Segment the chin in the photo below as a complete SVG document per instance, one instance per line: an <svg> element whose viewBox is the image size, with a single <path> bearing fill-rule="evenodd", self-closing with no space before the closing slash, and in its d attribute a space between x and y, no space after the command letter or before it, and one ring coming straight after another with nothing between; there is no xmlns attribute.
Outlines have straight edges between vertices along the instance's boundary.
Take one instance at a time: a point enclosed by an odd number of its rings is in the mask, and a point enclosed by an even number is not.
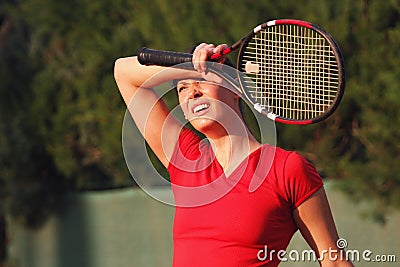
<svg viewBox="0 0 400 267"><path fill-rule="evenodd" d="M192 120L191 119L190 123L196 130L206 135L207 135L208 132L213 132L221 130L222 125L215 120L208 118L196 118Z"/></svg>

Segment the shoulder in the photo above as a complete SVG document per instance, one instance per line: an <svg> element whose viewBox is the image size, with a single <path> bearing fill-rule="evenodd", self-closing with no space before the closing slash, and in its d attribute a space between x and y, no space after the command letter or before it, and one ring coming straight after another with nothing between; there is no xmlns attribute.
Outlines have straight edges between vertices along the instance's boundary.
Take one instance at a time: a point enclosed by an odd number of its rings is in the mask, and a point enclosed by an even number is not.
<svg viewBox="0 0 400 267"><path fill-rule="evenodd" d="M323 184L322 180L314 165L310 163L307 159L296 151L287 150L280 148L276 148L274 163L278 188L282 195L286 200L290 201L292 206L296 207L302 203L306 199L324 185Z"/></svg>
<svg viewBox="0 0 400 267"><path fill-rule="evenodd" d="M275 147L274 156L274 163L284 171L283 175L287 175L287 174L300 169L304 167L306 165L311 165L311 163L302 155L299 152L291 150L287 150L279 147Z"/></svg>
<svg viewBox="0 0 400 267"><path fill-rule="evenodd" d="M175 147L173 152L167 169L170 171L174 168L178 167L182 165L187 164L190 162L194 162L200 158L209 147L207 143L203 141L201 137L197 133L190 129L184 126L181 130L178 141Z"/></svg>
<svg viewBox="0 0 400 267"><path fill-rule="evenodd" d="M178 141L178 147L174 149L177 150L181 150L181 152L185 155L189 155L195 152L196 152L200 151L202 146L204 146L205 142L203 142L201 138L197 133L190 129L186 127L185 127L181 130Z"/></svg>
<svg viewBox="0 0 400 267"><path fill-rule="evenodd" d="M303 178L307 178L310 176L319 176L319 175L314 165L306 158L302 155L295 151L287 151L286 158L284 166L284 173L285 177L292 177Z"/></svg>
<svg viewBox="0 0 400 267"><path fill-rule="evenodd" d="M273 146L267 145L263 145L263 149L271 152L269 154L273 153L273 162L275 167L279 169L284 170L286 165L289 163L290 165L292 161L298 159L298 157L302 157L295 151L287 150L280 147Z"/></svg>

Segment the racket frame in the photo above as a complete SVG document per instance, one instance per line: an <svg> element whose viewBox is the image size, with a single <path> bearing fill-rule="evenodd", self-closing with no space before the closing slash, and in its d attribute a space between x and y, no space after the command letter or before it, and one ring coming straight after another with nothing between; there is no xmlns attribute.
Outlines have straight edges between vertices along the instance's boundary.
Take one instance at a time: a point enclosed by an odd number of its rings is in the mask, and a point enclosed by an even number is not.
<svg viewBox="0 0 400 267"><path fill-rule="evenodd" d="M318 25L316 24L301 20L291 19L278 19L276 20L272 20L259 25L240 40L240 47L238 55L236 67L239 72L246 73L242 68L243 62L243 54L244 48L253 38L256 35L261 31L269 27L280 25L295 25L307 28L316 32L325 39L333 50L338 67L338 87L336 95L328 109L323 112L322 114L311 119L292 119L283 117L276 114L267 108L263 107L263 105L256 101L246 88L247 87L244 81L242 74L238 76L241 88L243 88L241 91L252 104L254 109L260 113L275 121L286 124L304 125L317 123L323 121L333 114L339 105L344 94L345 84L345 71L343 55L338 45L331 35Z"/></svg>

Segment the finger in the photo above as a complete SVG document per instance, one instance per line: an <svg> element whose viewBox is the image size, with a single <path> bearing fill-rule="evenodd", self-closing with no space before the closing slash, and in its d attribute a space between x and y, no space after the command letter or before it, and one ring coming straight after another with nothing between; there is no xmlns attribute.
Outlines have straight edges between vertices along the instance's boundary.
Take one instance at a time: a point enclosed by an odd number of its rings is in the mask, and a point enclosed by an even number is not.
<svg viewBox="0 0 400 267"><path fill-rule="evenodd" d="M217 53L219 54L223 52L227 47L228 49L228 45L226 44L222 44L218 45L218 46L214 48L214 53L217 54Z"/></svg>
<svg viewBox="0 0 400 267"><path fill-rule="evenodd" d="M201 51L209 44L203 43L202 43L198 45L193 52L193 57L192 61L193 63L194 69L200 72L201 68L200 63L200 51Z"/></svg>
<svg viewBox="0 0 400 267"><path fill-rule="evenodd" d="M205 46L204 47L201 51L200 49L200 54L199 58L200 68L201 72L207 72L207 63L210 57L213 53L215 46L214 44L209 44Z"/></svg>
<svg viewBox="0 0 400 267"><path fill-rule="evenodd" d="M211 54L213 54L213 49L215 48L214 44L207 44L203 43L197 47L194 52L193 57L193 64L195 69L199 72L206 72L207 67L206 64Z"/></svg>
<svg viewBox="0 0 400 267"><path fill-rule="evenodd" d="M223 54L223 52L227 47L228 49L228 45L226 44L222 44L218 45L218 46L214 48L214 54L216 54L221 55L218 59L217 62L222 63L225 61L226 56L221 54Z"/></svg>
<svg viewBox="0 0 400 267"><path fill-rule="evenodd" d="M209 57L212 53L212 48L206 48L201 50L200 49L198 58L199 70L201 72L206 72L207 66L206 67L207 61Z"/></svg>

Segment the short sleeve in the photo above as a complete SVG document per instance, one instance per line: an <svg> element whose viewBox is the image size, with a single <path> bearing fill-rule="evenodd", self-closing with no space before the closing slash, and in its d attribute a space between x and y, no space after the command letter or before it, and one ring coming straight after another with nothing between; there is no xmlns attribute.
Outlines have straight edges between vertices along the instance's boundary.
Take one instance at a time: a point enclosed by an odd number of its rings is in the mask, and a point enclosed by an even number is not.
<svg viewBox="0 0 400 267"><path fill-rule="evenodd" d="M178 167L187 164L186 161L191 160L196 160L200 155L199 142L200 144L201 140L194 132L187 128L183 128L179 136L178 143L176 145L167 169L169 172Z"/></svg>
<svg viewBox="0 0 400 267"><path fill-rule="evenodd" d="M292 207L295 208L299 207L303 202L322 187L323 187L323 183L321 178L314 166L306 159L295 152L291 152L288 156L284 167L285 187L287 198L291 203Z"/></svg>

